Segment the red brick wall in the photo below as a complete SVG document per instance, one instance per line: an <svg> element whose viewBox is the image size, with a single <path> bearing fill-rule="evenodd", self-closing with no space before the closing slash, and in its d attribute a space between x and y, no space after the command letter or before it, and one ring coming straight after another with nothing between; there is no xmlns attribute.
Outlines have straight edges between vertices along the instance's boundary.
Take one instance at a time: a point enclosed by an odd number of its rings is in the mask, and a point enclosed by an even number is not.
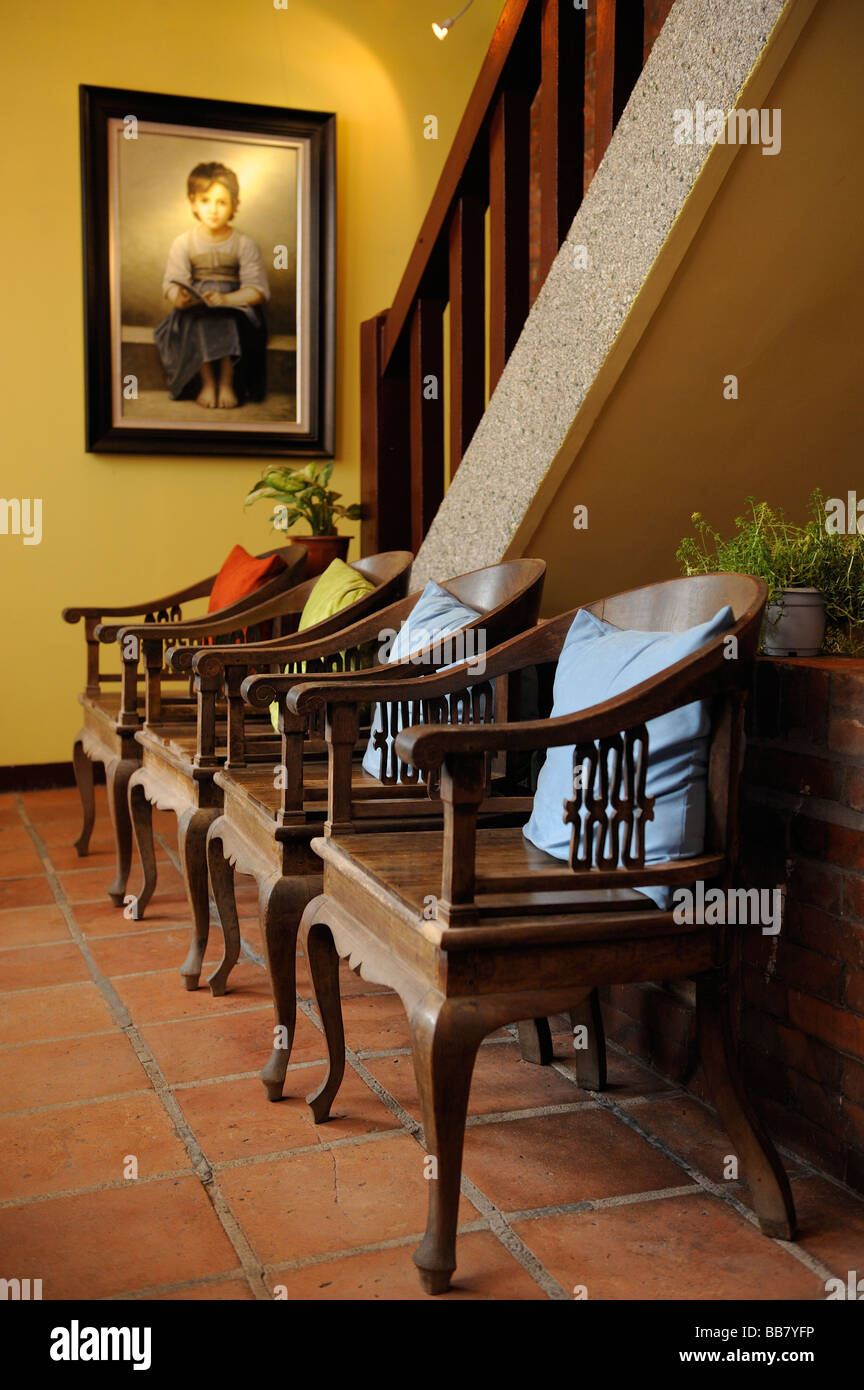
<svg viewBox="0 0 864 1390"><path fill-rule="evenodd" d="M864 660L823 659L759 660L751 705L742 802L739 883L762 888L787 887L785 912L780 936L763 936L758 928L743 928L740 988L741 1069L775 1139L864 1192ZM609 990L604 1012L610 1036L672 1077L702 1092L694 1067L692 992L685 986L633 986Z"/></svg>

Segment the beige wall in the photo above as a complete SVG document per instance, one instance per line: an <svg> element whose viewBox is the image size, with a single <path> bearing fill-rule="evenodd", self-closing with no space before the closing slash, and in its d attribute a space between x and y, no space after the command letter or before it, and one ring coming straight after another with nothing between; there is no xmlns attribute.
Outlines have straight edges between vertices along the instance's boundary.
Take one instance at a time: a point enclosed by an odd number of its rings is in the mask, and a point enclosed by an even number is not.
<svg viewBox="0 0 864 1390"><path fill-rule="evenodd" d="M24 546L20 537L0 534L4 656L0 678L0 765L67 760L78 721L76 698L84 673L82 630L59 623L63 604L137 601L174 588L214 569L237 540L254 552L270 542L266 507L243 513L242 500L263 464L261 459L97 455L84 452L84 375L78 113L78 83L337 112L338 210L337 333L337 463L333 481L350 502L359 496L359 323L390 303L500 13L502 0L478 0L443 45L431 36L430 21L444 17L439 0L291 0L287 10L276 10L271 0L156 0L144 5L88 0L76 5L7 5L3 25L4 232L2 247L4 314L1 495L43 498L42 545ZM439 141L423 139L423 119L438 116Z"/></svg>
<svg viewBox="0 0 864 1390"><path fill-rule="evenodd" d="M541 494L534 525L521 532L520 554L543 556L549 564L543 611L549 615L598 596L679 573L674 552L681 537L692 532L689 515L699 509L720 529L728 528L750 494L781 504L802 521L809 492L818 483L829 497L853 488L864 497L864 248L861 72L864 59L864 7L859 0L821 0L765 105L782 109L782 150L773 158L752 147L741 148L668 291L554 497ZM739 378L739 400L724 400L723 379L734 372ZM588 531L573 530L573 507L588 505Z"/></svg>

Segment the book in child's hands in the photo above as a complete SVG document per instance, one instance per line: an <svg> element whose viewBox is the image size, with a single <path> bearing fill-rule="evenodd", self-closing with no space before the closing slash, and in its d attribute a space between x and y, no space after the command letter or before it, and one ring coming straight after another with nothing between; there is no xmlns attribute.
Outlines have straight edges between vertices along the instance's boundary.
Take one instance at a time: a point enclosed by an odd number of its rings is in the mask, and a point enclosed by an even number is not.
<svg viewBox="0 0 864 1390"><path fill-rule="evenodd" d="M179 286L197 303L208 307L207 302L203 297L190 283L175 279L169 283Z"/></svg>

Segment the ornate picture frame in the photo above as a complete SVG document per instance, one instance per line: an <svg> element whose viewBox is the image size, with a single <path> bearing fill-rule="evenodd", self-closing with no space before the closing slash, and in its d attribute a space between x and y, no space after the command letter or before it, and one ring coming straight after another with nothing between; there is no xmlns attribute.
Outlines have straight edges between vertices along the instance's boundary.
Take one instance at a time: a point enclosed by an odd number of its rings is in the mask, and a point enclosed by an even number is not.
<svg viewBox="0 0 864 1390"><path fill-rule="evenodd" d="M84 244L87 450L93 452L233 454L332 457L334 445L335 230L335 114L81 85L80 94Z"/></svg>

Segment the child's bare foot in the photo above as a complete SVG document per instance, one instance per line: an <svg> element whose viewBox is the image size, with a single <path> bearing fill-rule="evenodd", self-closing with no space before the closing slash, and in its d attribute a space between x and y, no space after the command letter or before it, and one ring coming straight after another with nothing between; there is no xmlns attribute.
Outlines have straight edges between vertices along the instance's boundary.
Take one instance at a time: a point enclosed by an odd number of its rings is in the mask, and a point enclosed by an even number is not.
<svg viewBox="0 0 864 1390"><path fill-rule="evenodd" d="M233 375L234 367L230 355L220 359L220 366L217 402L219 408L235 408L238 403L236 395L233 389Z"/></svg>
<svg viewBox="0 0 864 1390"><path fill-rule="evenodd" d="M217 404L217 392L215 375L211 363L206 362L201 365L200 372L202 387L196 399L198 404L205 408L215 408Z"/></svg>

